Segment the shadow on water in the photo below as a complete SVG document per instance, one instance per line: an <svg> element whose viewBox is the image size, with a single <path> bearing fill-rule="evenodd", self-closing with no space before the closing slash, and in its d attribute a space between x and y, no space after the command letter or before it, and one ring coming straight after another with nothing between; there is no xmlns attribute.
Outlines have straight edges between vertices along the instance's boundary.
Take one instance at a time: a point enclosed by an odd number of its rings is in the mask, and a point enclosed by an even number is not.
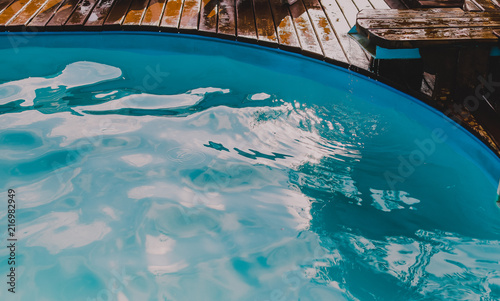
<svg viewBox="0 0 500 301"><path fill-rule="evenodd" d="M356 158L341 158L323 157L318 163L304 163L290 173L290 183L308 197L312 203L312 218L310 230L318 233L323 245L334 255L330 266L324 269L324 278L336 282L354 297L364 300L478 300L482 296L490 296L492 301L500 298L500 287L496 280L498 276L498 263L492 253L500 250L500 227L498 210L486 212L467 210L474 198L474 192L467 194L467 188L447 189L459 180L454 174L442 174L439 182L424 175L430 170L416 171L417 175L401 185L400 190L391 190L384 179L383 171L392 168L390 164L382 168L373 168L377 159L381 162L391 162L391 158L384 158L384 153L364 151Z"/></svg>

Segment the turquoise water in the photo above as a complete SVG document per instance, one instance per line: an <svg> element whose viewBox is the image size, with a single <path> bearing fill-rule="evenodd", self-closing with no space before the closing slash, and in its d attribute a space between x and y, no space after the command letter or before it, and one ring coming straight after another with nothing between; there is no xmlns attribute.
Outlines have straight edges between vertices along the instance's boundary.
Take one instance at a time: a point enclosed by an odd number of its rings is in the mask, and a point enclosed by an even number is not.
<svg viewBox="0 0 500 301"><path fill-rule="evenodd" d="M0 249L0 300L302 300L500 300L500 210L495 204L500 168L500 160L467 132L438 113L400 93L348 71L293 55L249 46L176 35L120 34L40 34L0 36L0 200L0 229L3 245ZM7 189L16 190L16 294L8 293Z"/></svg>

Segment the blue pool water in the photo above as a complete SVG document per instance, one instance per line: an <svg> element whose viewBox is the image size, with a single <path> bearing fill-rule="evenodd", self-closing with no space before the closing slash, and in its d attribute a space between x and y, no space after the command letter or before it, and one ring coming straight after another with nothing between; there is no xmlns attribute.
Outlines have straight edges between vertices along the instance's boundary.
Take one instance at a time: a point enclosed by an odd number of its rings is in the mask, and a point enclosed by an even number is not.
<svg viewBox="0 0 500 301"><path fill-rule="evenodd" d="M0 300L263 300L500 300L500 211L495 202L500 169L500 160L474 137L437 112L411 98L371 80L339 68L278 51L179 35L121 34L75 34L0 35L0 219L2 243L0 250ZM16 294L8 292L8 287L7 209L8 189L15 190L16 212Z"/></svg>

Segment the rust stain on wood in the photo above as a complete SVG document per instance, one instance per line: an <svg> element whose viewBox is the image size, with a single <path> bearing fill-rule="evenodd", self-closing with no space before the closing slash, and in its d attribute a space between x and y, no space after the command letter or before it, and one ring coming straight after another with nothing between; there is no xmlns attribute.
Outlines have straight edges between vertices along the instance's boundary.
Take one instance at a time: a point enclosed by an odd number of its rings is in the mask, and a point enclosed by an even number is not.
<svg viewBox="0 0 500 301"><path fill-rule="evenodd" d="M141 25L157 26L159 25L164 8L165 8L166 0L151 0L142 20Z"/></svg>
<svg viewBox="0 0 500 301"><path fill-rule="evenodd" d="M30 1L28 0L18 0L9 5L0 15L0 25L5 25Z"/></svg>
<svg viewBox="0 0 500 301"><path fill-rule="evenodd" d="M161 24L162 27L166 27L177 28L179 23L181 13L181 9L183 5L183 1L181 0L169 0L167 3L164 14Z"/></svg>
<svg viewBox="0 0 500 301"><path fill-rule="evenodd" d="M24 25L28 23L28 22L40 8L44 5L45 1L39 0L33 0L25 6L19 14L9 22L8 26L15 26Z"/></svg>

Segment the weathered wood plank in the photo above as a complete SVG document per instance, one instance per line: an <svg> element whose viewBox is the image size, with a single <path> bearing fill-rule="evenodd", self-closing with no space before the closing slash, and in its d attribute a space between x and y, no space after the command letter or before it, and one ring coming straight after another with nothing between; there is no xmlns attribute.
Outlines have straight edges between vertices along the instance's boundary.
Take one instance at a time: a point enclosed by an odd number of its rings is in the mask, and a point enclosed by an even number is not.
<svg viewBox="0 0 500 301"><path fill-rule="evenodd" d="M370 40L382 47L389 48L414 48L430 46L461 44L470 43L474 44L481 43L498 43L498 38L493 33L493 29L500 29L500 27L496 28L450 28L408 29L403 30L385 29L377 29L371 30Z"/></svg>
<svg viewBox="0 0 500 301"><path fill-rule="evenodd" d="M49 0L29 23L29 26L36 26L40 27L45 26L52 17L59 7L63 4L63 0Z"/></svg>
<svg viewBox="0 0 500 301"><path fill-rule="evenodd" d="M301 46L302 50L306 52L324 56L323 52L316 36L315 32L311 23L306 9L302 1L299 0L290 6L290 10L297 33Z"/></svg>
<svg viewBox="0 0 500 301"><path fill-rule="evenodd" d="M18 14L21 10L30 0L17 0L13 2L0 14L0 26L4 26L5 25Z"/></svg>
<svg viewBox="0 0 500 301"><path fill-rule="evenodd" d="M140 24L145 11L147 8L149 1L150 0L133 0L126 14L123 22L122 25L135 26L141 25Z"/></svg>
<svg viewBox="0 0 500 301"><path fill-rule="evenodd" d="M146 26L159 26L161 21L161 17L165 8L167 0L150 0L149 4L144 14L143 20L141 21L141 25Z"/></svg>
<svg viewBox="0 0 500 301"><path fill-rule="evenodd" d="M198 30L200 31L213 33L214 35L217 31L217 20L218 4L218 0L201 0L201 8L199 24Z"/></svg>
<svg viewBox="0 0 500 301"><path fill-rule="evenodd" d="M369 0L352 0L358 11L365 9L373 9L373 7ZM347 0L343 0L345 1Z"/></svg>
<svg viewBox="0 0 500 301"><path fill-rule="evenodd" d="M339 61L344 62L348 62L347 57L344 52L332 28L329 23L327 18L318 0L303 0L304 4L310 17L315 30L322 47L325 57Z"/></svg>
<svg viewBox="0 0 500 301"><path fill-rule="evenodd" d="M275 28L272 14L270 6L268 0L253 0L254 9L256 17L256 26L258 38L259 42L260 41L271 43L278 43L278 41Z"/></svg>
<svg viewBox="0 0 500 301"><path fill-rule="evenodd" d="M450 28L448 27L458 28L493 27L500 27L500 14L498 14L494 17L475 17L447 18L425 19L359 19L357 24L361 27L367 30L376 29L412 29L423 28L421 29L430 28Z"/></svg>
<svg viewBox="0 0 500 301"><path fill-rule="evenodd" d="M23 7L21 12L14 18L9 21L8 26L17 26L26 25L33 17L38 10L45 4L45 0L33 0Z"/></svg>
<svg viewBox="0 0 500 301"><path fill-rule="evenodd" d="M77 0L66 0L58 9L57 11L47 24L46 26L59 26L64 25L76 7L79 1Z"/></svg>
<svg viewBox="0 0 500 301"><path fill-rule="evenodd" d="M379 18L381 19L394 18L406 18L410 19L417 18L441 18L458 17L462 17L466 12L459 8L449 8L445 9L439 8L434 8L430 9L406 10L385 9L369 10L361 10L357 16L358 19L372 18L371 19Z"/></svg>
<svg viewBox="0 0 500 301"><path fill-rule="evenodd" d="M473 18L477 20L487 18L495 18L500 17L500 12L489 11L487 12L474 12L464 11L460 10L460 12L456 14L452 13L448 16L443 15L438 13L437 15L423 13L419 14L420 9L412 9L410 10L389 10L386 17L381 17L378 10L364 10L360 12L357 19L359 20L366 19L375 20L382 19L391 20L395 19L400 20L406 20L409 26L414 20L423 19L427 19L431 20L442 19L448 20L462 18ZM456 11L453 9L449 9L451 10Z"/></svg>
<svg viewBox="0 0 500 301"><path fill-rule="evenodd" d="M237 36L242 37L248 39L257 40L257 33L255 23L255 18L253 8L253 1L245 0L236 0L237 29Z"/></svg>
<svg viewBox="0 0 500 301"><path fill-rule="evenodd" d="M15 1L16 0L0 0L0 14L2 13L4 9L8 7L11 3Z"/></svg>
<svg viewBox="0 0 500 301"><path fill-rule="evenodd" d="M465 11L476 12L482 11L482 9L473 2L470 0L465 0L464 4L464 8L463 8Z"/></svg>
<svg viewBox="0 0 500 301"><path fill-rule="evenodd" d="M369 60L367 55L361 47L351 38L347 34L351 27L345 18L340 8L335 1L330 1L327 3L322 1L322 5L327 16L346 55L350 64L351 64L364 69L369 69Z"/></svg>
<svg viewBox="0 0 500 301"><path fill-rule="evenodd" d="M97 2L97 0L82 0L77 6L71 15L66 23L66 25L71 26L75 26L82 25L84 24L91 13L93 9Z"/></svg>
<svg viewBox="0 0 500 301"><path fill-rule="evenodd" d="M231 36L236 36L236 17L235 0L219 0L218 23L218 33L221 34Z"/></svg>
<svg viewBox="0 0 500 301"><path fill-rule="evenodd" d="M116 0L100 0L94 8L91 13L85 24L85 26L99 26L103 25L115 1Z"/></svg>
<svg viewBox="0 0 500 301"><path fill-rule="evenodd" d="M419 0L418 2L422 8L426 8L430 7L435 8L444 7L442 8L449 7L455 7L462 8L464 5L464 1L460 0Z"/></svg>
<svg viewBox="0 0 500 301"><path fill-rule="evenodd" d="M200 0L184 0L184 1L179 28L186 30L197 30L198 26L200 12L200 8L201 4Z"/></svg>
<svg viewBox="0 0 500 301"><path fill-rule="evenodd" d="M383 0L369 0L372 5L374 9L388 9L390 8L388 4Z"/></svg>
<svg viewBox="0 0 500 301"><path fill-rule="evenodd" d="M338 1L337 3L341 10L350 28L356 24L356 17L359 11L355 5L352 1Z"/></svg>
<svg viewBox="0 0 500 301"><path fill-rule="evenodd" d="M182 10L183 2L182 0L168 0L161 23L161 27L173 28L177 29L178 28Z"/></svg>
<svg viewBox="0 0 500 301"><path fill-rule="evenodd" d="M491 0L472 0L473 2L485 11L492 11L499 10L500 8L500 7L496 6Z"/></svg>
<svg viewBox="0 0 500 301"><path fill-rule="evenodd" d="M280 45L288 47L296 48L300 48L300 43L293 22L292 18L287 7L282 5L280 0L270 0L270 4L272 13L278 36L278 40Z"/></svg>
<svg viewBox="0 0 500 301"><path fill-rule="evenodd" d="M124 19L132 0L116 0L116 1L112 7L104 23L104 25L109 26L118 26L122 24Z"/></svg>
<svg viewBox="0 0 500 301"><path fill-rule="evenodd" d="M498 0L489 0L496 6L496 10L500 10L500 1Z"/></svg>

